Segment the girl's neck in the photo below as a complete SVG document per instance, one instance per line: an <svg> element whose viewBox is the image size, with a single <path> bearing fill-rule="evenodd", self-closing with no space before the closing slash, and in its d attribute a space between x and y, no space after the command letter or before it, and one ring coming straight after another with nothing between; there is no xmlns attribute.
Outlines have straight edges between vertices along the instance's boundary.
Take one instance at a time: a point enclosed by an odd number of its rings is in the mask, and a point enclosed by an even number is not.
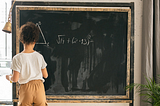
<svg viewBox="0 0 160 106"><path fill-rule="evenodd" d="M24 53L33 53L34 52L33 47L34 49L34 44L27 44L29 45L23 44L24 48L25 49L21 52Z"/></svg>

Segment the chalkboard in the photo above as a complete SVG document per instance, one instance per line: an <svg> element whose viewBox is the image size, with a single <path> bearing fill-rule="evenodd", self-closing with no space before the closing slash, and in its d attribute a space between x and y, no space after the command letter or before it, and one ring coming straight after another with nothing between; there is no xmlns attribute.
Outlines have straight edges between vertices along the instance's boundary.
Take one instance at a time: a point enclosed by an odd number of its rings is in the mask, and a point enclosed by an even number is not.
<svg viewBox="0 0 160 106"><path fill-rule="evenodd" d="M31 22L35 23L40 30L40 38L36 44L34 49L43 55L45 60L47 63L47 69L49 74L48 78L44 82L47 98L52 100L57 99L63 100L70 99L74 100L89 99L129 99L129 92L124 89L126 85L129 85L130 81L130 65L131 47L130 43L131 37L131 8L116 8L94 7L57 6L50 7L43 6L16 6L16 52L18 53L23 50L23 45L19 42L18 37L18 31L21 25L25 24L27 22Z"/></svg>

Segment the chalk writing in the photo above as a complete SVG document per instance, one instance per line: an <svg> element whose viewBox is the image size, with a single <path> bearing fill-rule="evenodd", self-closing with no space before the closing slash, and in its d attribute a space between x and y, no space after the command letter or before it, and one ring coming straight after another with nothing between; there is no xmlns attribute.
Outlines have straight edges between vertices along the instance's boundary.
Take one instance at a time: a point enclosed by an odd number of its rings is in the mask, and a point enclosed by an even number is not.
<svg viewBox="0 0 160 106"><path fill-rule="evenodd" d="M44 42L42 43L38 42L35 44L47 44L45 45L49 46L49 42L47 43L44 35L42 31L40 26L41 24L40 20L37 24L36 22L36 25L39 29L42 36Z"/></svg>
<svg viewBox="0 0 160 106"><path fill-rule="evenodd" d="M79 43L83 45L88 45L92 42L94 42L91 38L90 34L89 36L88 34L87 38L83 39L79 39L75 37L70 38L66 38L66 35L58 35L58 39L56 40L57 42L57 44L64 44L68 43L69 45L69 43L74 44Z"/></svg>

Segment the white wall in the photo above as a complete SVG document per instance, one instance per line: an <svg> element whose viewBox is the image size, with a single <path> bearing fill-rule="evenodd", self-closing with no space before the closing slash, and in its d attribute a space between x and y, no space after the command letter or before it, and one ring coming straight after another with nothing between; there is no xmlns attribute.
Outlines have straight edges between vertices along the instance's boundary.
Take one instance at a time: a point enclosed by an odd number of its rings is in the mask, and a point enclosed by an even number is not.
<svg viewBox="0 0 160 106"><path fill-rule="evenodd" d="M143 1L141 0L15 0L18 1L44 1L48 2L46 1L55 2L115 2L113 3L118 2L122 2L124 3L133 2L135 3L134 20L135 21L134 26L135 24L134 29L134 38L135 36L134 43L134 53L135 51L134 58L134 79L135 83L140 83L141 81L141 48L142 32L142 17ZM49 106L76 106L74 105L79 106L129 106L128 102L127 104L119 103L109 103L111 104L107 103L106 104L104 103L56 103L52 104L54 103L49 103ZM140 106L140 98L136 93L134 96L134 106Z"/></svg>

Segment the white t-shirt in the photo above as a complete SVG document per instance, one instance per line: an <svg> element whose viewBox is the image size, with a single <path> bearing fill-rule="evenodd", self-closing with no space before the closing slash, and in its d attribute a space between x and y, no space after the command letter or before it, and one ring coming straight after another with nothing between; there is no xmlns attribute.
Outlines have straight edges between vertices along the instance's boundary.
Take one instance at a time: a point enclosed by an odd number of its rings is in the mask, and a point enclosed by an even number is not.
<svg viewBox="0 0 160 106"><path fill-rule="evenodd" d="M44 83L44 81L41 69L44 69L47 65L42 55L39 53L35 51L32 53L20 53L14 56L12 60L12 62L11 69L20 73L19 76L19 81L18 79L19 84L23 84L27 83L32 80L36 80L41 79Z"/></svg>

